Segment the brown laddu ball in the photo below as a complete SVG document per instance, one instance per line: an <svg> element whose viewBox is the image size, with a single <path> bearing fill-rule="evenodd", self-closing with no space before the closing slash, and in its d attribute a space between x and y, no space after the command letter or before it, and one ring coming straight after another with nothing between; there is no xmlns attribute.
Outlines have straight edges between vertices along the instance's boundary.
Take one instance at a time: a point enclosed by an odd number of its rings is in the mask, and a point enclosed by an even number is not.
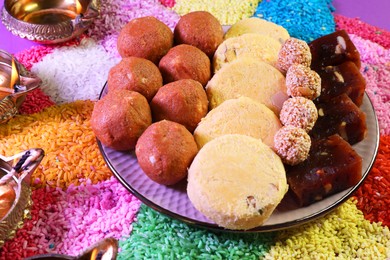
<svg viewBox="0 0 390 260"><path fill-rule="evenodd" d="M173 45L173 33L169 27L165 24L154 17L150 16L143 17L134 19L129 22L121 29L117 42L117 47L119 54L123 57L127 57L134 56L144 58L149 60L158 65L159 60L164 56Z"/></svg>
<svg viewBox="0 0 390 260"><path fill-rule="evenodd" d="M211 13L204 11L194 11L196 12L191 12L181 17L176 26L174 30L174 40L175 44L188 44L196 47L206 53L209 57L213 57L214 53L219 45L222 43L224 34L222 26L218 20Z"/></svg>
<svg viewBox="0 0 390 260"><path fill-rule="evenodd" d="M159 67L161 73L165 84L182 79L192 79L200 82L204 87L211 77L211 67L210 60L204 52L197 48L193 46L185 44L181 44L174 47L170 49L166 55L160 60Z"/></svg>
<svg viewBox="0 0 390 260"><path fill-rule="evenodd" d="M141 168L150 179L160 184L167 185L174 185L187 176L187 170L198 151L196 143L192 135L183 125L167 120L163 120L152 124L146 129L137 142L135 151L138 162Z"/></svg>
<svg viewBox="0 0 390 260"><path fill-rule="evenodd" d="M190 79L183 79L165 85L161 88L159 90L152 100L150 104L152 115L155 121L159 121L165 119L179 123L183 125L192 133L195 129L203 117L205 117L208 111L208 101L206 93L202 85L197 81Z"/></svg>
<svg viewBox="0 0 390 260"><path fill-rule="evenodd" d="M150 102L159 89L163 85L163 81L162 76L157 66L152 62L148 60L143 58L133 57L125 57L117 64L110 69L108 76L108 91L119 89L125 89L138 92L144 96Z"/></svg>
<svg viewBox="0 0 390 260"><path fill-rule="evenodd" d="M105 146L110 147L116 150L127 150L134 149L138 139L145 130L152 122L151 111L146 98L137 92L126 90L115 90L110 92L95 104L91 117L91 127L95 135Z"/></svg>

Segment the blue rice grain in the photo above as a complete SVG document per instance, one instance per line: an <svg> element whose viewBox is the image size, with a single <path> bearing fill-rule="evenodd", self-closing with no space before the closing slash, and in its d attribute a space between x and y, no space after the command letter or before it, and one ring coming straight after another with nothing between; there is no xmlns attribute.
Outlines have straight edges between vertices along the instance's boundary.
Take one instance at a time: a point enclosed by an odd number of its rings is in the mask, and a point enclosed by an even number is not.
<svg viewBox="0 0 390 260"><path fill-rule="evenodd" d="M320 37L331 33L335 31L335 22L332 13L335 9L332 4L332 0L312 0L308 1L304 0L263 0L258 6L254 15L255 16L275 23L282 26L287 29L291 37L298 38L308 42Z"/></svg>

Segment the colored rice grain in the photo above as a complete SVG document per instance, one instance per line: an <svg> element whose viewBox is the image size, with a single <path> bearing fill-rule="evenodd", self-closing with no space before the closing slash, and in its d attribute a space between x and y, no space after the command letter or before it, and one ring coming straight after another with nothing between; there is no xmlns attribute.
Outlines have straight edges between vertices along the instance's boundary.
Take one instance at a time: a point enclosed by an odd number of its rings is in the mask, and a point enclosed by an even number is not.
<svg viewBox="0 0 390 260"><path fill-rule="evenodd" d="M204 229L195 228L177 220L172 219L155 211L147 206L142 205L136 221L133 226L133 231L129 239L120 242L121 251L119 255L118 259L217 259L243 259L254 260L263 257L273 243L274 233L232 234L234 233L214 233Z"/></svg>
<svg viewBox="0 0 390 260"><path fill-rule="evenodd" d="M175 5L176 1L174 0L160 0L161 4L167 7L171 8Z"/></svg>
<svg viewBox="0 0 390 260"><path fill-rule="evenodd" d="M34 90L27 94L25 99L21 106L20 105L19 112L22 114L31 114L41 112L43 109L51 106L55 104L54 103L47 95L46 96L40 88L38 88Z"/></svg>
<svg viewBox="0 0 390 260"><path fill-rule="evenodd" d="M43 45L33 46L28 49L27 49L15 54L15 58L29 70L30 70L33 64L38 62L41 61L44 56L50 53L56 48L63 46L69 46L78 45L81 39L82 39L86 36L83 35L79 36L79 37L61 44L51 45Z"/></svg>
<svg viewBox="0 0 390 260"><path fill-rule="evenodd" d="M381 136L379 148L375 163L370 173L365 180L363 184L357 191L354 196L357 201L357 207L363 211L365 218L371 222L380 222L384 225L390 227L390 207L389 209L390 201L390 135L385 136Z"/></svg>
<svg viewBox="0 0 390 260"><path fill-rule="evenodd" d="M45 189L38 189L32 192L31 198L33 202L29 213L31 216L30 218L26 218L24 222L23 228L17 230L14 239L8 240L0 250L0 260L14 259L18 259L36 254L41 254L47 251L45 249L42 245L38 247L40 244L41 237L44 241L46 233L41 236L37 236L32 230L41 224L42 220L39 219L43 216L43 212L49 205L53 205L57 202L57 197L54 193L52 188Z"/></svg>
<svg viewBox="0 0 390 260"><path fill-rule="evenodd" d="M272 0L270 1L262 1L259 5L254 15L254 16L265 19L280 25L287 29L290 35L290 36L304 40L308 42L320 37L331 33L335 31L335 22L332 13L335 9L332 5L332 0L313 0L309 1L297 0Z"/></svg>
<svg viewBox="0 0 390 260"><path fill-rule="evenodd" d="M112 175L105 163L99 151L95 137L90 126L90 117L93 109L94 103L90 101L78 101L73 103L57 106L52 106L37 114L16 116L7 123L0 125L0 154L9 156L31 148L40 147L45 150L45 156L37 169L32 176L32 185L39 187L46 185L64 188L71 184L78 185L88 179L95 183L107 179Z"/></svg>
<svg viewBox="0 0 390 260"><path fill-rule="evenodd" d="M56 49L50 54L46 55L40 62L34 64L31 70L33 72L42 79L41 89L57 104L79 100L97 100L100 93L107 79L108 73L110 68L119 62L119 58L113 58L99 45L93 40L89 38L84 38L78 46L63 47Z"/></svg>
<svg viewBox="0 0 390 260"><path fill-rule="evenodd" d="M258 0L250 0L246 1L238 0L217 0L213 1L203 0L176 0L176 3L173 8L178 14L183 15L193 11L207 11L214 15L219 21L223 25L231 25L245 18L251 17L254 13L260 1Z"/></svg>
<svg viewBox="0 0 390 260"><path fill-rule="evenodd" d="M24 257L45 253L56 253L72 255L76 255L80 253L88 247L100 240L107 237L113 237L117 239L124 237L128 237L132 229L132 223L138 210L141 202L130 193L113 177L112 178L94 185L88 182L84 185L76 187L71 185L67 190L63 191L58 188L51 188L47 187L35 190L32 195L33 203L31 211L32 218L26 222L23 228L17 231L15 238L7 242L0 251L0 259L20 259Z"/></svg>
<svg viewBox="0 0 390 260"><path fill-rule="evenodd" d="M358 18L351 18L340 15L334 15L335 20L337 29L340 30L342 29L347 31L350 34L354 34L359 36L364 39L369 40L378 44L379 44L385 48L390 49L390 32L386 30L366 23L362 21Z"/></svg>
<svg viewBox="0 0 390 260"><path fill-rule="evenodd" d="M379 123L381 135L390 135L390 116L389 118L390 100L390 49L386 49L378 44L362 38L356 35L351 34L350 37L360 54L362 62L361 71L366 80L366 90L373 104Z"/></svg>
<svg viewBox="0 0 390 260"><path fill-rule="evenodd" d="M356 35L352 34L349 35L360 54L360 57L362 61L363 62L374 65L382 64L388 67L390 66L390 49L387 49L378 44L362 38Z"/></svg>
<svg viewBox="0 0 390 260"><path fill-rule="evenodd" d="M390 135L390 119L389 115L390 107L390 66L381 65L373 65L362 63L361 71L363 76L366 80L366 91L373 105L378 121L381 135Z"/></svg>
<svg viewBox="0 0 390 260"><path fill-rule="evenodd" d="M287 229L278 233L276 244L270 250L264 259L385 259L390 257L390 232L388 228L376 223L371 223L364 219L362 212L357 209L355 203L351 200L349 200L333 212L320 219L298 227L293 229Z"/></svg>
<svg viewBox="0 0 390 260"><path fill-rule="evenodd" d="M116 47L117 36L124 25L134 18L146 16L153 16L165 23L172 29L173 29L180 17L173 11L167 8L160 3L159 0L134 0L130 1L122 0L109 0L107 1L102 1L101 5L99 18L95 20L91 27L88 31L88 35L95 39L102 46L114 57L119 56Z"/></svg>
<svg viewBox="0 0 390 260"><path fill-rule="evenodd" d="M33 64L38 62L42 60L44 56L45 56L53 51L53 46L44 46L38 45L40 46L33 46L30 48L16 54L15 53L15 57L19 62L25 66L27 70L30 70Z"/></svg>

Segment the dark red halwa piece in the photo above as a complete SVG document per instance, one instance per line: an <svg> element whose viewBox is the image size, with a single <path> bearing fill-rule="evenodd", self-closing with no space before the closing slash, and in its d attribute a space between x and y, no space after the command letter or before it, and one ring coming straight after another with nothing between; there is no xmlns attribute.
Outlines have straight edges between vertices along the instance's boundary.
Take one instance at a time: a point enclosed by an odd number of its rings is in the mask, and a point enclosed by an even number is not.
<svg viewBox="0 0 390 260"><path fill-rule="evenodd" d="M318 118L312 130L309 134L312 138L319 139L324 138L334 134L338 134L345 140L352 145L364 139L367 129L365 113L360 110L345 93L341 95L333 98L329 102L317 104Z"/></svg>
<svg viewBox="0 0 390 260"><path fill-rule="evenodd" d="M307 160L297 165L286 168L287 172L287 180L290 190L297 202L301 206L307 206L326 197L356 185L362 179L362 159L353 149L350 144L338 135L333 135L323 139L312 140L312 145Z"/></svg>
<svg viewBox="0 0 390 260"><path fill-rule="evenodd" d="M329 102L330 99L344 93L348 95L355 104L360 107L362 103L365 89L366 85L366 81L355 64L351 61L347 61L339 65L333 66L328 66L317 70L317 72L321 78L321 94L316 101L316 103L322 103Z"/></svg>
<svg viewBox="0 0 390 260"><path fill-rule="evenodd" d="M346 61L350 61L354 62L359 70L361 65L360 57L359 53L346 31L341 30L321 37L309 43L310 51L311 49L312 59L311 66L313 70L317 70L317 69L332 65L338 65Z"/></svg>

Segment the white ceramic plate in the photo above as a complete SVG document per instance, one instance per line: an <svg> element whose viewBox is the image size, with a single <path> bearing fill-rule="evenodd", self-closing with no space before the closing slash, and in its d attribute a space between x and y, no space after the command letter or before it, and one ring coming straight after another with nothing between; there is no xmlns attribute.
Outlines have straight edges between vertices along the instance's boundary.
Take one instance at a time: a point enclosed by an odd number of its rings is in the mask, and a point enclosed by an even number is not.
<svg viewBox="0 0 390 260"><path fill-rule="evenodd" d="M166 186L158 184L150 180L143 172L138 163L134 152L119 152L104 146L98 141L101 152L107 164L114 174L125 187L144 203L153 209L190 224L210 229L227 231L232 232L260 232L271 231L288 228L302 224L320 217L336 208L346 201L361 184L368 174L374 162L378 150L379 140L379 132L377 119L371 102L365 93L361 110L366 113L366 117L368 130L367 137L359 143L353 146L356 152L363 158L362 169L363 176L360 182L351 188L338 193L326 198L307 207L284 209L278 207L264 225L251 230L245 231L227 230L219 227L194 208L187 195L186 190L186 181L183 181L176 185L172 186ZM105 86L101 92L101 97L105 95L106 91Z"/></svg>

